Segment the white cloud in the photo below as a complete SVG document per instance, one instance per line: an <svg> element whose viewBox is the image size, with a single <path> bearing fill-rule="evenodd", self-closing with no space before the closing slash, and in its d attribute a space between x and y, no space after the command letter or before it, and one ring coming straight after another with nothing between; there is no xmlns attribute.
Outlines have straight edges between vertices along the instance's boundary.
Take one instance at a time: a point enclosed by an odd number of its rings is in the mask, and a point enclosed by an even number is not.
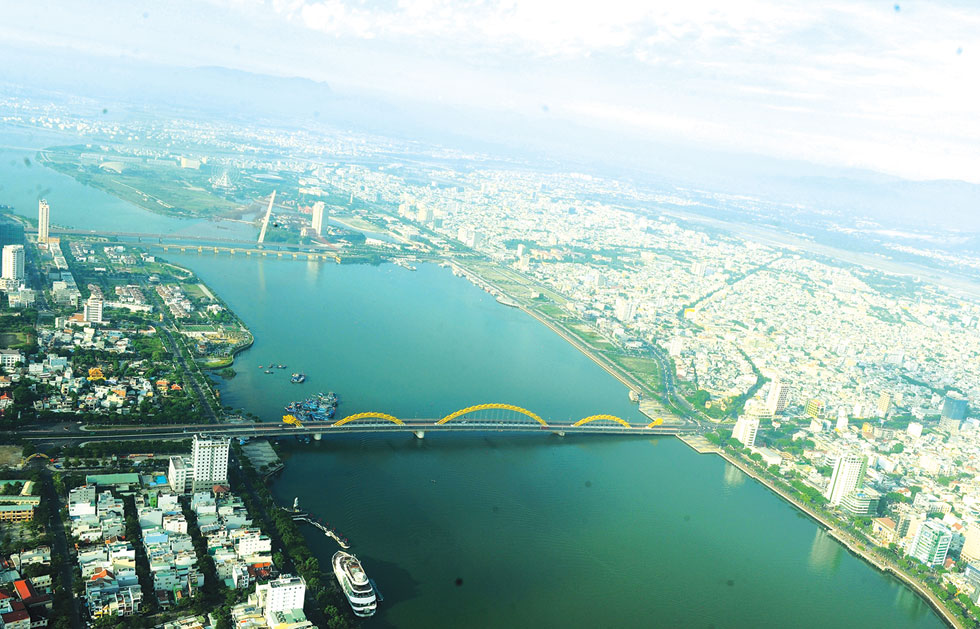
<svg viewBox="0 0 980 629"><path fill-rule="evenodd" d="M761 151L839 164L856 163L910 177L952 176L980 181L980 118L975 113L980 93L980 6L906 0L896 12L893 1L829 0L823 3L782 0L686 0L679 2L624 0L204 0L173 0L194 18L175 31L213 34L197 44L193 35L174 47L172 23L140 19L142 10L120 0L106 0L76 9L50 10L51 18L0 25L0 35L77 42L80 48L118 47L130 55L165 60L207 59L211 63L308 76L335 83L388 91L402 98L428 98L446 103L540 111L543 102L554 111L631 129L655 131L733 150ZM112 33L75 27L111 23ZM232 59L214 58L228 49L234 51ZM147 2L151 15L163 13Z"/></svg>

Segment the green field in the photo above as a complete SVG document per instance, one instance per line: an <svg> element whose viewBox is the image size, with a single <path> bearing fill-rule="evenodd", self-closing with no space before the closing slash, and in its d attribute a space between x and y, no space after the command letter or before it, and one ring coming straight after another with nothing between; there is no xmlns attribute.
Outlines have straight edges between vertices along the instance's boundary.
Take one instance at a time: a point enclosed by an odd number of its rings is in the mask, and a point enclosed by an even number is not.
<svg viewBox="0 0 980 629"><path fill-rule="evenodd" d="M661 386L661 378L659 364L655 359L632 356L628 356L612 353L605 353L606 357L621 367L626 371L634 375L653 390L659 390Z"/></svg>
<svg viewBox="0 0 980 629"><path fill-rule="evenodd" d="M21 332L8 332L6 333L0 333L0 345L4 348L11 348L28 342L30 337L27 333Z"/></svg>
<svg viewBox="0 0 980 629"><path fill-rule="evenodd" d="M212 192L208 181L209 173L205 166L200 169L182 169L177 166L142 163L124 163L121 174L102 168L93 163L83 163L79 155L83 152L76 147L61 147L44 151L41 163L57 171L72 177L84 184L90 185L147 210L167 215L205 217L235 215L239 213L240 205ZM110 154L104 156L106 162L112 162L114 156Z"/></svg>

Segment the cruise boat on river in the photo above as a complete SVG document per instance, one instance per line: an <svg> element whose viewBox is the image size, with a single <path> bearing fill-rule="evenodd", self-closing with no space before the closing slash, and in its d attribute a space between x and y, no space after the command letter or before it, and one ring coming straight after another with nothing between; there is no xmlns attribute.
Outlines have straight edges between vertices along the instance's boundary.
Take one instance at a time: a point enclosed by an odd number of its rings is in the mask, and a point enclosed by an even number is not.
<svg viewBox="0 0 980 629"><path fill-rule="evenodd" d="M335 575L356 616L363 617L369 617L375 613L377 605L377 598L375 592L360 563L354 555L343 551L338 551L333 557L332 562Z"/></svg>

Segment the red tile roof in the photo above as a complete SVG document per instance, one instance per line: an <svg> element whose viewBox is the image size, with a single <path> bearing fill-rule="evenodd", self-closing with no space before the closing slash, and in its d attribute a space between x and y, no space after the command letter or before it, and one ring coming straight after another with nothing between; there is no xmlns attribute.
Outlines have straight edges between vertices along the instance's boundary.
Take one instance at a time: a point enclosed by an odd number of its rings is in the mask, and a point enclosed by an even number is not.
<svg viewBox="0 0 980 629"><path fill-rule="evenodd" d="M16 590L18 597L22 600L35 596L36 594L33 587L28 581L22 579L14 582L14 586Z"/></svg>

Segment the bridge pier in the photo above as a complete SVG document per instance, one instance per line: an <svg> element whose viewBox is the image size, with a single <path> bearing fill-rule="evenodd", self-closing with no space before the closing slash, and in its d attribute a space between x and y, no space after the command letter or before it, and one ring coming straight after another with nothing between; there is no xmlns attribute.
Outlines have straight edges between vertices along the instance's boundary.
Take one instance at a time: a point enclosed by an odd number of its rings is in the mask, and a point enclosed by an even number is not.
<svg viewBox="0 0 980 629"><path fill-rule="evenodd" d="M424 439L425 435L425 431L424 431L418 430L420 431L414 431L414 434L417 439Z"/></svg>

